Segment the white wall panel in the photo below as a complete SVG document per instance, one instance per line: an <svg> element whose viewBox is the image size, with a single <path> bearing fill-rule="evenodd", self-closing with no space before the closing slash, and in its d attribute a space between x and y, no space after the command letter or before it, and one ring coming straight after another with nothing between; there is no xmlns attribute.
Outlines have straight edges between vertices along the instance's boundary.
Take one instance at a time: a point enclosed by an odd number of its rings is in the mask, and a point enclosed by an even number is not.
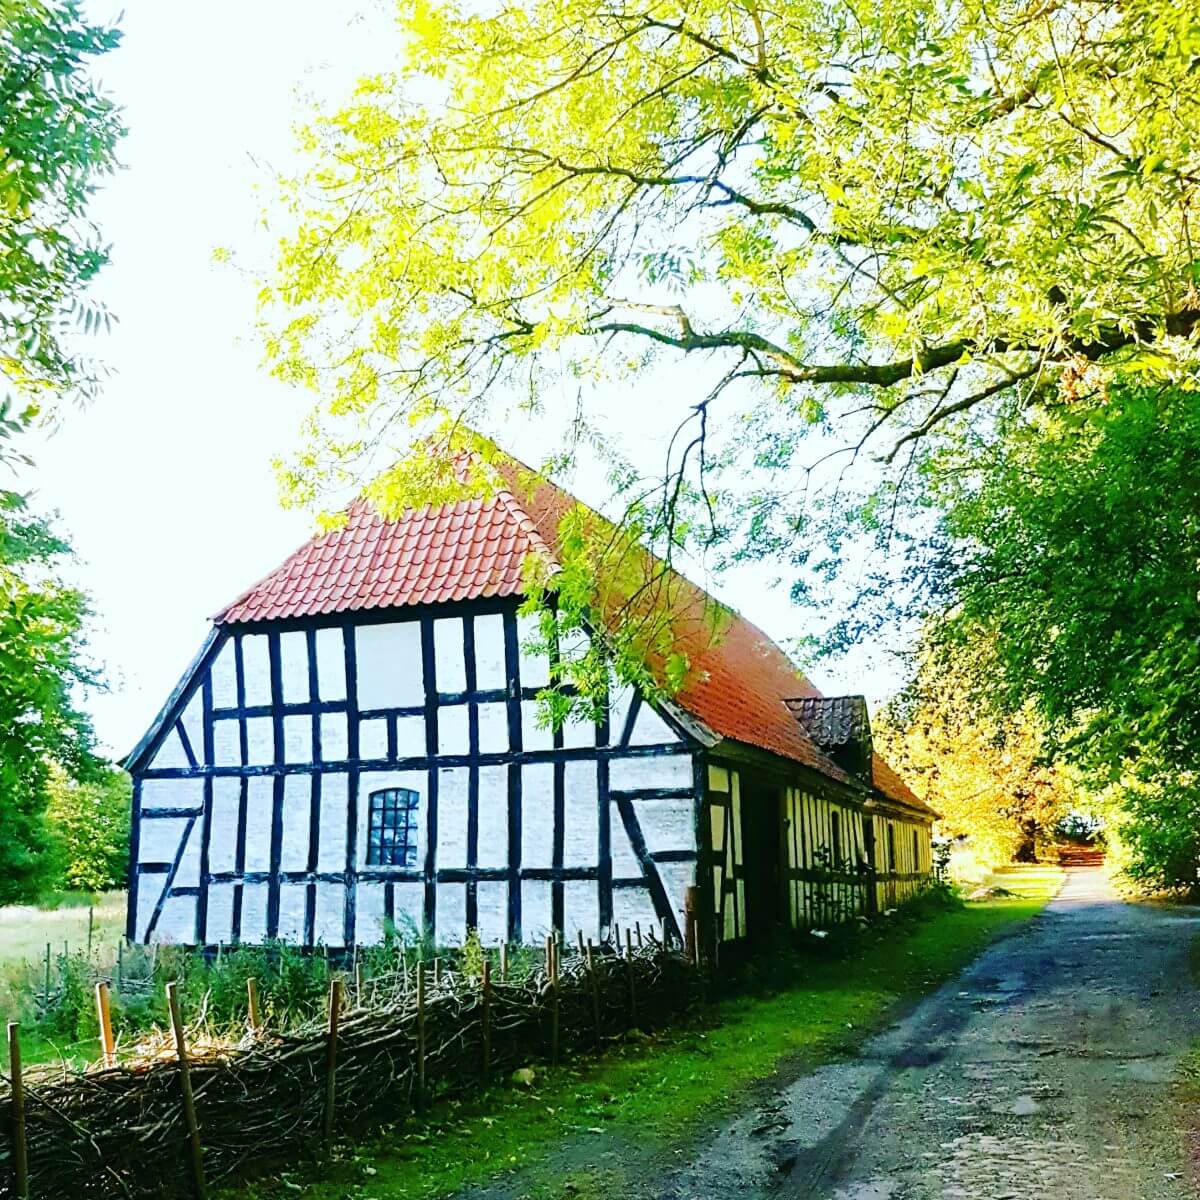
<svg viewBox="0 0 1200 1200"><path fill-rule="evenodd" d="M324 702L340 701L346 699L345 658L345 643L342 628L323 628L316 631L316 651L319 699Z"/></svg>
<svg viewBox="0 0 1200 1200"><path fill-rule="evenodd" d="M232 913L234 884L230 883L213 883L208 890L206 926L204 941L211 946L230 942L232 938Z"/></svg>
<svg viewBox="0 0 1200 1200"><path fill-rule="evenodd" d="M250 944L258 944L266 939L266 924L269 889L267 883L246 883L242 890L241 929L241 941Z"/></svg>
<svg viewBox="0 0 1200 1200"><path fill-rule="evenodd" d="M568 762L565 766L564 789L564 866L595 866L598 861L598 837L599 823L597 766L594 760Z"/></svg>
<svg viewBox="0 0 1200 1200"><path fill-rule="evenodd" d="M476 665L476 685L479 690L504 690L507 684L503 618L501 614L475 616L474 626L475 661Z"/></svg>
<svg viewBox="0 0 1200 1200"><path fill-rule="evenodd" d="M358 944L376 945L384 941L385 889L383 883L361 882L357 885L355 915L355 939Z"/></svg>
<svg viewBox="0 0 1200 1200"><path fill-rule="evenodd" d="M693 784L691 756L685 754L673 754L620 758L613 757L610 766L610 789L618 791L652 788L691 788Z"/></svg>
<svg viewBox="0 0 1200 1200"><path fill-rule="evenodd" d="M469 770L464 767L441 769L438 774L438 843L436 857L436 869L465 867L467 860L467 838Z"/></svg>
<svg viewBox="0 0 1200 1200"><path fill-rule="evenodd" d="M653 854L658 852L695 849L694 817L692 799L651 799L634 801L634 808L649 851Z"/></svg>
<svg viewBox="0 0 1200 1200"><path fill-rule="evenodd" d="M181 717L181 722L187 735L192 751L198 762L203 762L204 756L203 699L199 686L188 703Z"/></svg>
<svg viewBox="0 0 1200 1200"><path fill-rule="evenodd" d="M173 862L188 822L187 818L156 818L142 820L138 850L138 863L168 863Z"/></svg>
<svg viewBox="0 0 1200 1200"><path fill-rule="evenodd" d="M283 882L280 887L277 938L283 941L293 943L304 943L307 889L307 885L302 883Z"/></svg>
<svg viewBox="0 0 1200 1200"><path fill-rule="evenodd" d="M438 945L451 946L462 945L466 932L466 889L464 884L444 883L437 885L436 924L436 941Z"/></svg>
<svg viewBox="0 0 1200 1200"><path fill-rule="evenodd" d="M313 718L309 715L291 715L283 717L284 761L290 763L309 763L313 761Z"/></svg>
<svg viewBox="0 0 1200 1200"><path fill-rule="evenodd" d="M438 751L440 755L466 755L469 751L469 705L465 704L438 707Z"/></svg>
<svg viewBox="0 0 1200 1200"><path fill-rule="evenodd" d="M527 943L538 943L547 935L552 932L552 901L551 884L545 881L525 879L521 883L522 927L523 940Z"/></svg>
<svg viewBox="0 0 1200 1200"><path fill-rule="evenodd" d="M478 865L488 867L506 866L508 862L508 782L509 766L488 766L479 768L478 803L479 832L477 860Z"/></svg>
<svg viewBox="0 0 1200 1200"><path fill-rule="evenodd" d="M284 703L302 703L310 700L307 640L307 634L301 631L287 631L280 634L281 683Z"/></svg>
<svg viewBox="0 0 1200 1200"><path fill-rule="evenodd" d="M537 633L537 618L518 614L518 638L520 658L520 681L523 688L538 688L547 686L549 682L549 660L545 655L530 652L526 645L531 635Z"/></svg>
<svg viewBox="0 0 1200 1200"><path fill-rule="evenodd" d="M236 719L220 719L213 722L213 757L214 765L229 766L241 765L240 730L240 721Z"/></svg>
<svg viewBox="0 0 1200 1200"><path fill-rule="evenodd" d="M198 819L193 822L192 829L186 838L172 887L198 887L200 880L200 863L203 834L203 822Z"/></svg>
<svg viewBox="0 0 1200 1200"><path fill-rule="evenodd" d="M269 705L272 701L269 648L268 636L262 634L242 635L241 642L242 648L245 695L246 706Z"/></svg>
<svg viewBox="0 0 1200 1200"><path fill-rule="evenodd" d="M634 851L617 805L610 802L610 846L613 875L617 878L627 878L640 877L643 873L641 865Z"/></svg>
<svg viewBox="0 0 1200 1200"><path fill-rule="evenodd" d="M388 751L388 720L381 718L361 721L359 727L359 758L365 761L386 759Z"/></svg>
<svg viewBox="0 0 1200 1200"><path fill-rule="evenodd" d="M507 939L507 913L508 883L499 881L480 881L477 885L478 934L484 945L492 945Z"/></svg>
<svg viewBox="0 0 1200 1200"><path fill-rule="evenodd" d="M462 618L445 618L433 621L436 680L438 693L455 693L464 691L466 687L464 660L464 624Z"/></svg>
<svg viewBox="0 0 1200 1200"><path fill-rule="evenodd" d="M653 745L678 743L680 739L655 710L644 701L640 706L630 738L630 745Z"/></svg>
<svg viewBox="0 0 1200 1200"><path fill-rule="evenodd" d="M686 932L686 889L696 883L696 866L692 863L665 863L657 865L658 872L665 888L670 906L681 932Z"/></svg>
<svg viewBox="0 0 1200 1200"><path fill-rule="evenodd" d="M394 886L394 922L398 936L410 943L415 939L422 937L424 932L424 884L417 882L397 882Z"/></svg>
<svg viewBox="0 0 1200 1200"><path fill-rule="evenodd" d="M553 822L554 808L553 767L550 763L522 766L522 857L522 866L540 868L553 866Z"/></svg>
<svg viewBox="0 0 1200 1200"><path fill-rule="evenodd" d="M564 722L562 726L562 739L564 747L573 748L586 748L596 746L596 726L592 721L571 719Z"/></svg>
<svg viewBox="0 0 1200 1200"><path fill-rule="evenodd" d="M170 779L147 779L142 782L140 803L143 810L167 807L192 808L201 809L203 802L203 780L196 778L172 778Z"/></svg>
<svg viewBox="0 0 1200 1200"><path fill-rule="evenodd" d="M346 760L348 753L348 732L347 716L342 712L321 714L320 721L321 753L322 762L340 762Z"/></svg>
<svg viewBox="0 0 1200 1200"><path fill-rule="evenodd" d="M265 716L250 718L245 721L247 741L247 765L269 765L274 762L274 734L272 717Z"/></svg>
<svg viewBox="0 0 1200 1200"><path fill-rule="evenodd" d="M364 625L355 629L358 708L363 709L416 706L424 703L424 693L420 625L417 620L397 623Z"/></svg>
<svg viewBox="0 0 1200 1200"><path fill-rule="evenodd" d="M229 777L218 777L213 780L213 805L210 821L209 870L216 872L234 871L236 864L238 817L240 804L241 780Z"/></svg>
<svg viewBox="0 0 1200 1200"><path fill-rule="evenodd" d="M236 665L233 639L229 639L224 644L211 665L210 672L213 705L217 708L228 708L235 707L237 703L236 674Z"/></svg>
<svg viewBox="0 0 1200 1200"><path fill-rule="evenodd" d="M187 767L191 765L174 725L172 725L163 739L150 765L152 769L157 769Z"/></svg>
<svg viewBox="0 0 1200 1200"><path fill-rule="evenodd" d="M320 839L318 855L318 871L343 871L346 864L346 833L348 800L347 789L347 780L344 775L330 773L323 776L320 812Z"/></svg>
<svg viewBox="0 0 1200 1200"><path fill-rule="evenodd" d="M625 942L625 931L634 929L637 922L640 922L643 933L658 927L658 919L651 896L645 887L614 889L613 898L613 919L621 928L622 946Z"/></svg>
<svg viewBox="0 0 1200 1200"><path fill-rule="evenodd" d="M159 897L162 893L165 876L142 876L137 880L135 926L136 940L143 942L146 938L147 930Z"/></svg>
<svg viewBox="0 0 1200 1200"><path fill-rule="evenodd" d="M479 749L481 753L504 753L509 749L509 743L506 705L502 703L485 703L478 705L479 739Z"/></svg>
<svg viewBox="0 0 1200 1200"><path fill-rule="evenodd" d="M626 686L617 686L615 680L610 686L609 717L609 742L613 745L619 744L622 736L634 694L633 688Z"/></svg>
<svg viewBox="0 0 1200 1200"><path fill-rule="evenodd" d="M578 931L582 931L584 938L599 939L599 919L598 882L594 880L569 880L564 883L564 933L568 941L576 937Z"/></svg>
<svg viewBox="0 0 1200 1200"><path fill-rule="evenodd" d="M397 758L405 758L426 757L426 726L424 718L420 716L396 718L397 732Z"/></svg>
<svg viewBox="0 0 1200 1200"><path fill-rule="evenodd" d="M311 804L313 781L310 775L288 775L284 781L281 859L281 870L286 871L307 870L310 842Z"/></svg>
<svg viewBox="0 0 1200 1200"><path fill-rule="evenodd" d="M521 704L523 744L524 751L536 751L553 749L553 731L542 722L539 702L535 700L524 700Z"/></svg>
<svg viewBox="0 0 1200 1200"><path fill-rule="evenodd" d="M187 945L194 945L197 941L195 928L197 900L195 896L168 896L164 902L155 933L155 941L166 944Z"/></svg>
<svg viewBox="0 0 1200 1200"><path fill-rule="evenodd" d="M343 883L319 882L316 885L316 894L314 928L314 939L317 944L335 947L344 946L345 938L344 922L345 914L346 887Z"/></svg>
<svg viewBox="0 0 1200 1200"><path fill-rule="evenodd" d="M270 866L274 781L269 777L252 777L247 782L245 867L247 871L267 871Z"/></svg>

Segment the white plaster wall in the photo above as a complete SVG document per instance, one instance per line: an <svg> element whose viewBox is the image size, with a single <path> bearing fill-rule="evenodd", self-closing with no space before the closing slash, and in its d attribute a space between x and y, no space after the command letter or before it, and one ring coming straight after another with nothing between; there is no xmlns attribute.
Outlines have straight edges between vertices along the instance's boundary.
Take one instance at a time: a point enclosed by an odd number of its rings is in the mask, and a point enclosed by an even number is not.
<svg viewBox="0 0 1200 1200"><path fill-rule="evenodd" d="M388 720L381 718L361 721L359 725L359 757L365 761L386 759L388 748Z"/></svg>
<svg viewBox="0 0 1200 1200"><path fill-rule="evenodd" d="M695 839L693 817L693 803L691 798L681 799L647 799L634 801L635 811L649 850L651 854L663 851L695 850Z"/></svg>
<svg viewBox="0 0 1200 1200"><path fill-rule="evenodd" d="M234 885L230 883L213 883L208 890L206 927L204 941L209 945L226 943L232 941L232 914Z"/></svg>
<svg viewBox="0 0 1200 1200"><path fill-rule="evenodd" d="M486 703L478 705L479 747L481 753L505 753L509 748L509 743L506 705L502 703Z"/></svg>
<svg viewBox="0 0 1200 1200"><path fill-rule="evenodd" d="M507 882L495 881L480 881L477 886L478 934L484 944L494 944L507 939L507 909L508 887Z"/></svg>
<svg viewBox="0 0 1200 1200"><path fill-rule="evenodd" d="M158 899L162 892L165 877L155 876L140 876L137 882L135 901L136 906L135 925L137 940L142 941L146 939L146 932Z"/></svg>
<svg viewBox="0 0 1200 1200"><path fill-rule="evenodd" d="M317 867L319 871L343 871L346 864L346 836L348 797L348 782L345 775L329 773L323 776L320 812L319 846Z"/></svg>
<svg viewBox="0 0 1200 1200"><path fill-rule="evenodd" d="M186 706L181 718L181 722L186 732L192 751L198 762L204 760L203 701L200 688L198 687Z"/></svg>
<svg viewBox="0 0 1200 1200"><path fill-rule="evenodd" d="M216 766L232 766L241 765L240 732L240 720L227 718L213 721L213 761Z"/></svg>
<svg viewBox="0 0 1200 1200"><path fill-rule="evenodd" d="M464 767L440 769L438 792L438 843L436 855L437 869L465 867L467 863L467 839L469 770ZM439 928L442 923L439 909Z"/></svg>
<svg viewBox="0 0 1200 1200"><path fill-rule="evenodd" d="M256 883L243 884L242 895L241 924L241 941L251 944L262 943L266 935L266 921L269 895L267 883Z"/></svg>
<svg viewBox="0 0 1200 1200"><path fill-rule="evenodd" d="M277 938L286 942L303 943L306 905L307 884L282 882L280 888Z"/></svg>
<svg viewBox="0 0 1200 1200"><path fill-rule="evenodd" d="M585 938L600 939L598 882L590 880L569 880L564 883L564 935L570 940L581 930Z"/></svg>
<svg viewBox="0 0 1200 1200"><path fill-rule="evenodd" d="M249 871L266 871L270 868L271 834L274 782L269 776L251 777L247 782L245 869Z"/></svg>
<svg viewBox="0 0 1200 1200"><path fill-rule="evenodd" d="M598 843L599 823L597 766L594 761L569 761L564 767L564 866L594 866L598 863L599 851Z"/></svg>
<svg viewBox="0 0 1200 1200"><path fill-rule="evenodd" d="M689 788L693 786L691 757L686 754L632 757L625 758L615 757L610 761L610 789L616 791L655 788Z"/></svg>
<svg viewBox="0 0 1200 1200"><path fill-rule="evenodd" d="M436 940L439 945L452 946L460 945L464 939L466 922L466 889L464 884L442 883L437 885L436 928Z"/></svg>
<svg viewBox="0 0 1200 1200"><path fill-rule="evenodd" d="M263 634L243 635L241 639L245 693L246 706L269 705L272 701L269 648L269 638Z"/></svg>
<svg viewBox="0 0 1200 1200"><path fill-rule="evenodd" d="M283 717L284 762L300 764L313 762L313 718L309 715L291 715Z"/></svg>
<svg viewBox="0 0 1200 1200"><path fill-rule="evenodd" d="M414 706L424 703L424 688L419 621L357 626L354 633L356 644L357 698L359 709Z"/></svg>
<svg viewBox="0 0 1200 1200"><path fill-rule="evenodd" d="M215 708L229 708L237 705L235 650L232 638L224 643L209 668L212 688L212 701Z"/></svg>
<svg viewBox="0 0 1200 1200"><path fill-rule="evenodd" d="M551 884L546 881L525 879L521 881L522 931L524 941L536 943L552 932L552 899Z"/></svg>
<svg viewBox="0 0 1200 1200"><path fill-rule="evenodd" d="M385 891L383 883L361 882L357 885L355 919L355 936L357 944L374 945L381 943L384 939Z"/></svg>
<svg viewBox="0 0 1200 1200"><path fill-rule="evenodd" d="M508 860L508 766L492 766L479 768L479 834L477 860L478 865L488 867L507 866Z"/></svg>
<svg viewBox="0 0 1200 1200"><path fill-rule="evenodd" d="M438 693L456 693L466 690L466 681L464 659L464 621L460 618L445 618L433 621L436 682Z"/></svg>
<svg viewBox="0 0 1200 1200"><path fill-rule="evenodd" d="M345 909L346 889L344 883L318 882L316 886L314 930L314 939L317 944L337 947L345 944Z"/></svg>
<svg viewBox="0 0 1200 1200"><path fill-rule="evenodd" d="M186 838L173 884L174 887L197 887L200 882L200 862L203 833L202 820L196 819L193 824L190 832Z"/></svg>
<svg viewBox="0 0 1200 1200"><path fill-rule="evenodd" d="M324 702L338 701L346 698L345 662L345 642L341 628L323 628L316 631L316 652L319 699Z"/></svg>
<svg viewBox="0 0 1200 1200"><path fill-rule="evenodd" d="M284 781L281 854L281 870L286 871L298 871L307 869L310 841L312 778L307 775L287 775Z"/></svg>
<svg viewBox="0 0 1200 1200"><path fill-rule="evenodd" d="M348 719L345 713L322 713L320 719L321 759L325 762L342 762L346 760L348 752Z"/></svg>
<svg viewBox="0 0 1200 1200"><path fill-rule="evenodd" d="M681 740L656 711L648 703L643 703L640 707L630 738L630 745L655 745L677 743Z"/></svg>
<svg viewBox="0 0 1200 1200"><path fill-rule="evenodd" d="M143 820L141 825L138 852L138 863L169 863L173 861L188 823L186 818L155 818Z"/></svg>
<svg viewBox="0 0 1200 1200"><path fill-rule="evenodd" d="M268 716L249 718L245 721L247 740L247 765L269 765L273 763L275 754L273 720Z"/></svg>
<svg viewBox="0 0 1200 1200"><path fill-rule="evenodd" d="M553 731L540 720L540 704L535 700L524 700L521 704L523 747L525 751L534 751L549 750L553 748Z"/></svg>
<svg viewBox="0 0 1200 1200"><path fill-rule="evenodd" d="M236 864L237 834L241 781L231 777L218 777L213 780L213 805L210 821L209 867L211 871L218 872L234 871Z"/></svg>
<svg viewBox="0 0 1200 1200"><path fill-rule="evenodd" d="M537 631L537 619L519 614L517 618L518 629L520 683L524 688L538 688L547 686L549 682L549 659L544 655L531 653L526 645L531 635Z"/></svg>
<svg viewBox="0 0 1200 1200"><path fill-rule="evenodd" d="M155 932L154 940L160 943L186 945L195 943L196 901L195 896L170 896L165 900Z"/></svg>
<svg viewBox="0 0 1200 1200"><path fill-rule="evenodd" d="M189 779L176 778L172 779L147 779L142 782L140 803L143 810L168 807L190 808L201 809L203 802L203 781L196 778Z"/></svg>
<svg viewBox="0 0 1200 1200"><path fill-rule="evenodd" d="M501 690L507 686L503 617L500 613L474 617L476 674L476 685L479 690Z"/></svg>
<svg viewBox="0 0 1200 1200"><path fill-rule="evenodd" d="M620 743L634 694L633 689L628 686L618 687L615 683L610 684L609 717L609 738L610 744L616 745Z"/></svg>
<svg viewBox="0 0 1200 1200"><path fill-rule="evenodd" d="M420 716L396 718L397 734L397 758L407 758L424 757L426 753L426 727L424 718Z"/></svg>
<svg viewBox="0 0 1200 1200"><path fill-rule="evenodd" d="M190 763L176 729L173 725L164 737L154 758L151 763L151 769L188 767Z"/></svg>
<svg viewBox="0 0 1200 1200"><path fill-rule="evenodd" d="M469 707L466 703L439 707L437 720L438 732L438 749L440 755L466 755L469 751Z"/></svg>
<svg viewBox="0 0 1200 1200"><path fill-rule="evenodd" d="M310 700L308 662L307 635L301 631L287 631L280 635L280 653L281 679L283 699L285 703L302 703Z"/></svg>
<svg viewBox="0 0 1200 1200"><path fill-rule="evenodd" d="M665 888L670 906L675 916L681 933L686 931L686 889L696 883L696 864L686 863L658 863L658 872Z"/></svg>
<svg viewBox="0 0 1200 1200"><path fill-rule="evenodd" d="M613 889L613 920L620 925L622 942L624 945L626 929L635 929L635 923L640 922L643 934L659 926L659 921L649 892L644 888Z"/></svg>
<svg viewBox="0 0 1200 1200"><path fill-rule="evenodd" d="M642 868L633 850L618 807L615 803L610 803L610 848L613 874L615 878L628 878L641 877L643 873Z"/></svg>
<svg viewBox="0 0 1200 1200"><path fill-rule="evenodd" d="M553 824L554 806L553 767L549 763L522 766L522 798L521 821L522 866L541 868L553 866Z"/></svg>
<svg viewBox="0 0 1200 1200"><path fill-rule="evenodd" d="M394 918L397 930L404 939L409 940L414 936L421 936L424 928L424 885L419 882L398 882L394 885L393 900Z"/></svg>

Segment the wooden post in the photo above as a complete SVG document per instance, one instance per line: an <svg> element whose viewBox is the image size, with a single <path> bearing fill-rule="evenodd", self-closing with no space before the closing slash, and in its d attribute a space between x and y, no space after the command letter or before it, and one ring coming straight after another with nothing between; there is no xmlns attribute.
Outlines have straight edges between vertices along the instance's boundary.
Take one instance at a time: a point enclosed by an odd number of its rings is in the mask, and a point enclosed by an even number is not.
<svg viewBox="0 0 1200 1200"><path fill-rule="evenodd" d="M491 974L490 961L485 955L482 966L481 986L482 994L482 1028L483 1050L483 1075L485 1080L490 1076L491 1064Z"/></svg>
<svg viewBox="0 0 1200 1200"><path fill-rule="evenodd" d="M112 1027L108 984L102 980L95 984L95 992L100 1042L104 1065L107 1069L116 1066L115 1044Z"/></svg>
<svg viewBox="0 0 1200 1200"><path fill-rule="evenodd" d="M249 1026L252 1032L257 1035L261 1030L259 996L256 977L248 977L246 982L247 990Z"/></svg>
<svg viewBox="0 0 1200 1200"><path fill-rule="evenodd" d="M643 946L643 935L640 920L635 922L637 946L640 950Z"/></svg>
<svg viewBox="0 0 1200 1200"><path fill-rule="evenodd" d="M558 975L558 961L554 936L548 936L546 940L547 967L551 997L551 1066L557 1066L559 1057L559 1029L560 1021Z"/></svg>
<svg viewBox="0 0 1200 1200"><path fill-rule="evenodd" d="M684 951L686 960L694 965L699 965L698 925L697 918L698 896L698 889L694 886L690 886L685 889L685 918L686 922Z"/></svg>
<svg viewBox="0 0 1200 1200"><path fill-rule="evenodd" d="M19 1037L19 1024L11 1021L7 1026L11 1092L13 1156L15 1183L15 1195L18 1200L29 1200L29 1182L23 1081Z"/></svg>
<svg viewBox="0 0 1200 1200"><path fill-rule="evenodd" d="M435 988L439 988L441 981L440 958L435 956L433 963L433 984Z"/></svg>
<svg viewBox="0 0 1200 1200"><path fill-rule="evenodd" d="M508 945L507 941L502 941L499 948L500 976L502 981L506 981L508 974Z"/></svg>
<svg viewBox="0 0 1200 1200"><path fill-rule="evenodd" d="M631 933L627 929L625 954L629 991L631 1026L636 1026L637 1018L637 1012L632 939Z"/></svg>
<svg viewBox="0 0 1200 1200"><path fill-rule="evenodd" d="M125 939L123 937L118 940L116 965L115 984L116 989L119 995L122 987L123 979L123 958Z"/></svg>
<svg viewBox="0 0 1200 1200"><path fill-rule="evenodd" d="M355 999L356 1007L361 1009L364 1004L364 977L362 963L357 957L357 951L354 968L355 976Z"/></svg>
<svg viewBox="0 0 1200 1200"><path fill-rule="evenodd" d="M200 1138L188 1062L184 1029L177 992L177 984L173 981L165 985L179 1069L183 1114L188 1137L193 1186L198 1200L206 1200L207 1192Z"/></svg>
<svg viewBox="0 0 1200 1200"><path fill-rule="evenodd" d="M44 981L45 1005L48 1011L50 1004L51 966L51 945L48 941L46 945Z"/></svg>
<svg viewBox="0 0 1200 1200"><path fill-rule="evenodd" d="M581 928L577 932L577 942L579 955L581 960L583 959L585 950L584 941L584 936Z"/></svg>
<svg viewBox="0 0 1200 1200"><path fill-rule="evenodd" d="M418 960L416 968L417 1034L417 1107L421 1109L424 1105L426 1082L426 1061L425 994L425 973L423 960Z"/></svg>
<svg viewBox="0 0 1200 1200"><path fill-rule="evenodd" d="M323 1141L327 1152L332 1142L336 1089L336 1072L338 1025L342 998L342 981L338 976L330 981L328 1008L328 1023L325 1070L325 1091L323 1117Z"/></svg>
<svg viewBox="0 0 1200 1200"><path fill-rule="evenodd" d="M592 940L588 938L586 945L586 968L588 976L592 1001L595 1041L598 1047L601 1040L601 1030L599 992L599 986L595 971Z"/></svg>

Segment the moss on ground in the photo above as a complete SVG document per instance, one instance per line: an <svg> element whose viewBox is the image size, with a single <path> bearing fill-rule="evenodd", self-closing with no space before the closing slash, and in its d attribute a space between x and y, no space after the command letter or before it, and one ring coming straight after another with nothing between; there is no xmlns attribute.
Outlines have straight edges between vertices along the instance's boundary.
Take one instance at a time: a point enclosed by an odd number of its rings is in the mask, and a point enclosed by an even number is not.
<svg viewBox="0 0 1200 1200"><path fill-rule="evenodd" d="M1035 914L1058 888L1062 873L1048 872L1036 888L1024 880L1023 897L894 918L891 924L821 948L819 954L796 955L742 980L743 991L711 1003L688 1025L652 1036L634 1035L601 1057L547 1073L538 1068L532 1088L496 1085L469 1101L440 1104L425 1120L408 1122L340 1155L323 1168L296 1172L242 1189L240 1195L260 1200L302 1195L309 1200L428 1200L519 1173L519 1196L563 1195L564 1177L551 1160L563 1146L596 1140L597 1152L614 1144L651 1156L684 1144L702 1126L735 1108L754 1084L782 1070L796 1071L857 1051L863 1040L886 1020L897 1004L930 992L972 960L989 941ZM608 1169L581 1160L580 1169L571 1172L566 1191L575 1196L615 1194Z"/></svg>

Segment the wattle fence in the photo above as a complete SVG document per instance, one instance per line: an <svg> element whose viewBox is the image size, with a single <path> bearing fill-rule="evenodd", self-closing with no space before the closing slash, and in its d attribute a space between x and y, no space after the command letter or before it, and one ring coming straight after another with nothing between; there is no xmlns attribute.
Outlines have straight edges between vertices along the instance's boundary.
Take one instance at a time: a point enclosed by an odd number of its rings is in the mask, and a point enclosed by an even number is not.
<svg viewBox="0 0 1200 1200"><path fill-rule="evenodd" d="M332 977L327 1020L282 1034L261 1029L251 981L246 1033L238 1039L190 1039L173 990L169 988L174 1030L127 1061L100 1063L80 1071L39 1067L22 1074L17 1054L0 1089L0 1197L39 1200L205 1196L208 1184L306 1157L317 1159L337 1137L401 1120L437 1099L465 1096L521 1067L594 1049L633 1028L646 1029L669 1022L693 1004L701 988L702 974L683 952L639 935L638 943L564 948L548 942L544 964L520 980L510 980L489 955L472 975L420 964L369 979ZM17 1050L17 1028L10 1026L10 1050Z"/></svg>

